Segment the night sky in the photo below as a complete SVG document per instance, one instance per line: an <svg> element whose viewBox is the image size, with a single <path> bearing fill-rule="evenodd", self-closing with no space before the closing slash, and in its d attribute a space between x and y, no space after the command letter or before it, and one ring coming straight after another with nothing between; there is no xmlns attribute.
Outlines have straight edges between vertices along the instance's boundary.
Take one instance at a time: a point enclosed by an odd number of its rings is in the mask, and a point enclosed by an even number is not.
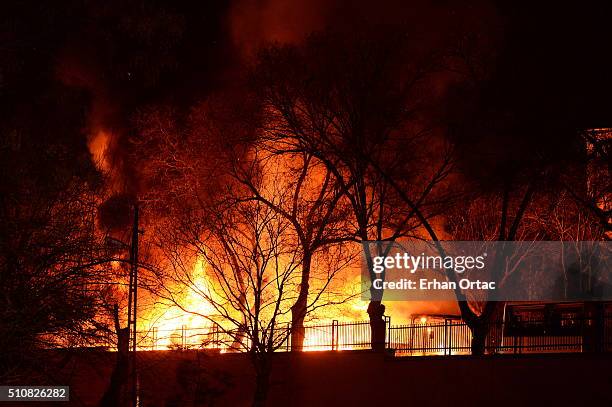
<svg viewBox="0 0 612 407"><path fill-rule="evenodd" d="M231 90L239 100L243 81L261 46L271 42L297 44L314 31L326 29L349 32L363 24L382 25L402 24L424 50L436 50L465 39L484 45L487 79L475 90L463 83L448 87L451 117L460 117L458 136L469 152L480 146L501 145L504 150L523 149L522 140L539 140L547 147L585 128L610 126L612 80L609 75L610 53L609 9L595 3L566 5L558 2L415 1L354 2L350 1L271 1L113 1L101 2L77 0L56 2L12 1L2 3L0 63L0 111L3 134L21 134L25 143L38 150L61 147L64 171L81 174L92 168L86 144L100 127L113 134L114 141L109 151L128 191L137 192L143 186L127 157L138 153L129 139L137 136L133 115L150 105L171 105L179 118L212 93ZM481 141L501 122L504 127L504 140ZM455 109L467 100L475 107L470 113Z"/></svg>

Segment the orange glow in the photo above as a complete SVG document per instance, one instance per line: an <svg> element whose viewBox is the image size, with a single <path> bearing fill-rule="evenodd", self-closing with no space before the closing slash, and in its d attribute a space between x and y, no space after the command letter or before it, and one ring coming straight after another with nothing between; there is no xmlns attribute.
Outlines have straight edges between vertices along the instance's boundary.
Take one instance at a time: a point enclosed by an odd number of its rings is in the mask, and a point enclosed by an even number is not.
<svg viewBox="0 0 612 407"><path fill-rule="evenodd" d="M206 339L210 334L214 324L205 317L214 314L214 307L198 294L197 290L206 290L208 284L206 280L204 262L199 259L194 262L193 277L193 288L177 295L176 301L180 306L161 303L156 303L154 307L146 312L141 317L139 330L143 332L142 346L152 349L169 349L185 347L196 348L206 347Z"/></svg>
<svg viewBox="0 0 612 407"><path fill-rule="evenodd" d="M99 170L107 173L110 169L110 164L108 160L108 151L110 144L111 138L111 134L104 130L97 130L90 138L88 144L88 148L92 157L93 161Z"/></svg>
<svg viewBox="0 0 612 407"><path fill-rule="evenodd" d="M139 311L139 330L144 332L143 346L161 350L185 347L194 348L217 348L225 352L232 346L228 333L222 347L218 341L210 344L210 337L217 337L221 330L209 318L222 325L226 324L216 308L203 298L202 291L207 289L210 283L205 262L198 258L193 265L193 278L189 283L190 287L183 287L177 282L173 288L181 291L174 299L181 307L164 303L157 303L148 311ZM355 348L350 343L368 344L370 333L367 314L368 302L361 297L361 270L358 259L362 246L356 243L346 250L352 251L356 260L350 264L345 265L331 283L324 294L323 302L328 301L335 304L320 308L309 314L304 322L306 327L304 342L304 351L330 351L333 335L336 350L347 350ZM261 194L273 201L273 197L282 195L294 188L293 177L289 175L300 158L289 160L283 157L273 155L264 160L262 184L259 186ZM312 165L304 185L304 198L312 200L316 199L324 177L324 167ZM408 322L414 311L411 304L390 304L386 315L392 315L394 323ZM107 148L109 134L100 132L90 145L93 154L101 154L102 147ZM282 303L287 310L277 321L280 326L287 327L291 320L290 303ZM332 320L335 324L352 323L364 323L349 333L346 327L332 332ZM312 278L309 295L314 296L321 287L325 278ZM326 276L325 264L313 265L312 274ZM236 329L229 321L223 329ZM420 324L428 323L427 317L421 317ZM231 315L238 321L238 315ZM394 308L397 314L391 314Z"/></svg>

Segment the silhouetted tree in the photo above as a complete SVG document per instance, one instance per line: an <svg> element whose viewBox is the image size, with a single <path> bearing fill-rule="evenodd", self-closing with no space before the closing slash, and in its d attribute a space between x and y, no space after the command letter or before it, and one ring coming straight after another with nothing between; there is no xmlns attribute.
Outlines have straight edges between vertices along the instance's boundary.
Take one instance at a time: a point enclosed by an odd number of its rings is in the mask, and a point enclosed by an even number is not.
<svg viewBox="0 0 612 407"><path fill-rule="evenodd" d="M333 271L334 266L328 260L321 265L322 256L338 255L341 251L328 249L332 246L337 246L354 239L348 227L347 208L340 207L339 202L343 195L330 171L310 154L304 152L279 155L265 153L270 148L264 143L257 147L258 155L253 163L263 175L264 183L258 188L253 176L253 171L235 171L235 178L248 189L244 199L252 199L264 203L288 221L301 254L299 295L291 308L291 350L302 351L305 336L304 319L321 294L320 287L311 287L313 278L319 281L321 272L327 274ZM349 265L351 256L344 258L337 258L335 263L345 266ZM319 270L323 267L329 270Z"/></svg>
<svg viewBox="0 0 612 407"><path fill-rule="evenodd" d="M574 163L579 141L570 121L558 118L557 102L534 109L532 103L545 95L538 88L531 98L526 98L525 86L533 80L530 71L518 71L511 67L515 63L508 60L518 50L513 42L506 49L494 50L495 44L478 44L468 36L466 42L460 42L457 53L451 53L449 68L460 76L450 89L447 101L449 108L445 118L449 139L454 146L454 158L458 169L457 181L461 184L466 201L461 207L466 208L461 215L455 231L466 232L465 224L488 226L482 229L470 228L474 233L470 240L476 239L506 241L516 240L526 213L538 197L561 187L560 176L569 163ZM485 300L478 309L473 308L463 292L459 288L455 292L462 317L472 331L472 354L484 354L486 337L491 319L500 303ZM483 223L483 212L466 210L475 204L478 197L499 202L488 205L487 224ZM440 232L414 208L430 238L436 243L440 240ZM402 199L411 207L416 206L394 178L386 173L387 178ZM448 279L455 282L457 278L453 270L446 270ZM500 274L504 267L493 267ZM438 250L443 254L442 246L437 244ZM501 266L502 258L495 260ZM466 219L471 212L474 218ZM497 69L501 60L503 68Z"/></svg>
<svg viewBox="0 0 612 407"><path fill-rule="evenodd" d="M211 99L194 111L186 128L178 124L174 112L163 109L153 109L137 117L142 132L137 140L143 153L153 159L145 168L146 179L157 179L156 188L150 188L143 198L161 215L157 221L159 249L166 257L160 261L156 294L161 301L202 317L217 329L225 346L230 350L250 353L256 375L256 392L254 404L261 405L266 398L272 353L288 340L288 327L295 304L300 304L301 283L306 277L310 286L305 307L298 315L303 319L320 307L343 299L329 299L332 280L349 257L338 248L312 258L317 263L303 273L304 248L298 237L299 232L309 233L306 249L311 250L311 242L323 241L339 231L327 232L322 226L336 221L333 178L317 189L311 189L313 173L326 167L315 168L312 163L293 160L271 162L258 142L252 143L247 117L237 117L223 108L224 104ZM209 311L204 313L182 302L182 292L194 292ZM196 258L202 260L202 270L192 267ZM308 193L299 190L308 187ZM229 121L227 114L235 118ZM316 284L311 283L316 275Z"/></svg>
<svg viewBox="0 0 612 407"><path fill-rule="evenodd" d="M301 279L300 266L303 255L297 243L289 221L271 206L256 199L245 199L240 195L223 195L216 203L191 213L177 228L166 232L168 236L162 241L175 243L173 247L167 242L163 249L170 258L171 270L160 270L160 287L157 293L163 299L178 306L186 312L197 314L215 326L227 348L231 351L246 352L250 354L256 377L256 383L253 405L259 406L264 405L267 397L273 354L278 349L286 344L290 334L288 327L292 308L298 296ZM339 267L319 276L321 280L315 298L308 307L305 316L320 307L337 302L329 300L324 296ZM181 302L180 293L192 289L210 309L204 314ZM198 258L202 260L202 270L194 270L187 258Z"/></svg>
<svg viewBox="0 0 612 407"><path fill-rule="evenodd" d="M34 115L26 121L14 120L4 122L1 129L3 142L0 148L0 247L0 323L2 354L1 358L3 382L18 378L20 374L43 373L36 361L35 351L51 346L71 347L103 339L110 330L98 313L103 310L112 289L105 282L104 270L98 268L97 263L102 253L99 239L95 232L97 193L102 181L92 165L79 124L83 121L80 95L63 87L40 97L37 106L26 107ZM60 103L56 99L58 94L64 97Z"/></svg>
<svg viewBox="0 0 612 407"><path fill-rule="evenodd" d="M322 163L333 176L343 195L343 200L352 212L355 241L389 240L415 233L420 223L413 209L405 206L381 172L381 168L400 179L405 192L411 195L422 216L430 217L436 214L442 200L437 188L447 177L450 167L449 150L428 124L424 101L428 75L434 70L431 56L419 54L405 32L400 29L369 28L360 33L348 35L331 31L312 36L303 46L271 47L261 53L252 79L263 104L263 136L275 154L303 153ZM377 321L383 313L380 292L375 292L367 311Z"/></svg>
<svg viewBox="0 0 612 407"><path fill-rule="evenodd" d="M611 155L612 145L612 131L608 129L591 129L580 132L580 140L584 142L583 149L578 152L576 162L564 176L564 187L577 202L593 214L599 221L602 227L606 232L605 239L609 240L612 236L612 159Z"/></svg>

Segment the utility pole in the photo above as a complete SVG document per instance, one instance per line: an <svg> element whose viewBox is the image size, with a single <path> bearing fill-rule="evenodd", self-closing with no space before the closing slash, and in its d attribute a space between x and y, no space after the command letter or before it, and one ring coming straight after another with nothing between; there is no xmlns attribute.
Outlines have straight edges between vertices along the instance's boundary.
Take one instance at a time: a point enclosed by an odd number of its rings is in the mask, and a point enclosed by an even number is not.
<svg viewBox="0 0 612 407"><path fill-rule="evenodd" d="M118 342L117 346L118 352L117 361L111 378L111 382L104 395L100 405L102 407L128 406L137 407L138 403L138 381L136 356L137 344L138 274L138 264L139 234L144 232L139 229L139 208L137 202L133 207L133 224L130 244L107 236L107 245L111 250L129 249L129 276L127 324L126 328L120 328L118 305L115 305L114 314Z"/></svg>
<svg viewBox="0 0 612 407"><path fill-rule="evenodd" d="M128 320L129 340L131 344L130 366L132 375L131 379L132 383L132 406L136 407L138 403L137 386L137 373L136 358L137 336L137 310L138 288L138 255L139 225L139 210L138 203L134 204L132 237L130 247L130 275L129 284L128 307Z"/></svg>

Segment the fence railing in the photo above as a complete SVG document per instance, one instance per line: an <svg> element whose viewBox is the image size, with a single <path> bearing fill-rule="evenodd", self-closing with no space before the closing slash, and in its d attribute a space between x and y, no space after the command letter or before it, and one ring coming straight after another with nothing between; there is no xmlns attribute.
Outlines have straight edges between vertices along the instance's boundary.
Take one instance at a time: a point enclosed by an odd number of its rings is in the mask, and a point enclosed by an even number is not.
<svg viewBox="0 0 612 407"><path fill-rule="evenodd" d="M451 320L435 324L415 324L390 327L389 333L389 347L399 354L418 355L442 355L471 354L472 332L464 322ZM544 333L538 334L514 333L502 322L493 322L489 328L489 332L485 341L485 352L489 354L565 352L583 352L588 336L584 330L581 334ZM611 350L610 346L603 346L602 350Z"/></svg>
<svg viewBox="0 0 612 407"><path fill-rule="evenodd" d="M368 349L371 345L371 334L370 325L368 321L348 322L344 322L332 321L331 325L327 324L321 325L310 325L305 327L305 337L303 345L303 350L307 351L324 350L339 350Z"/></svg>
<svg viewBox="0 0 612 407"><path fill-rule="evenodd" d="M612 351L612 314L607 314L598 329L594 329L595 321L588 319L572 319L557 321L555 326L551 326L549 322L536 320L518 325L503 321L491 323L485 343L485 351L489 354L567 352L581 352L587 350ZM391 325L391 320L386 318L386 347L399 355L450 355L469 354L471 350L472 333L466 323L460 320L450 319L428 323L415 322L403 325ZM236 331L223 331L217 327L199 328L183 326L172 330L159 330L154 327L145 332L139 332L138 348L142 350L187 349L214 349L222 352L243 351L248 348L245 335L241 335ZM334 321L330 324L306 325L303 351L370 349L371 345L371 330L369 321L351 322L342 322ZM277 351L291 351L290 326L285 324L278 329Z"/></svg>
<svg viewBox="0 0 612 407"><path fill-rule="evenodd" d="M471 333L467 325L464 323L451 320L447 320L442 323L416 323L405 325L391 326L389 329L388 340L389 348L394 349L396 353L415 355L427 355L438 354L445 355L469 353L471 345Z"/></svg>

